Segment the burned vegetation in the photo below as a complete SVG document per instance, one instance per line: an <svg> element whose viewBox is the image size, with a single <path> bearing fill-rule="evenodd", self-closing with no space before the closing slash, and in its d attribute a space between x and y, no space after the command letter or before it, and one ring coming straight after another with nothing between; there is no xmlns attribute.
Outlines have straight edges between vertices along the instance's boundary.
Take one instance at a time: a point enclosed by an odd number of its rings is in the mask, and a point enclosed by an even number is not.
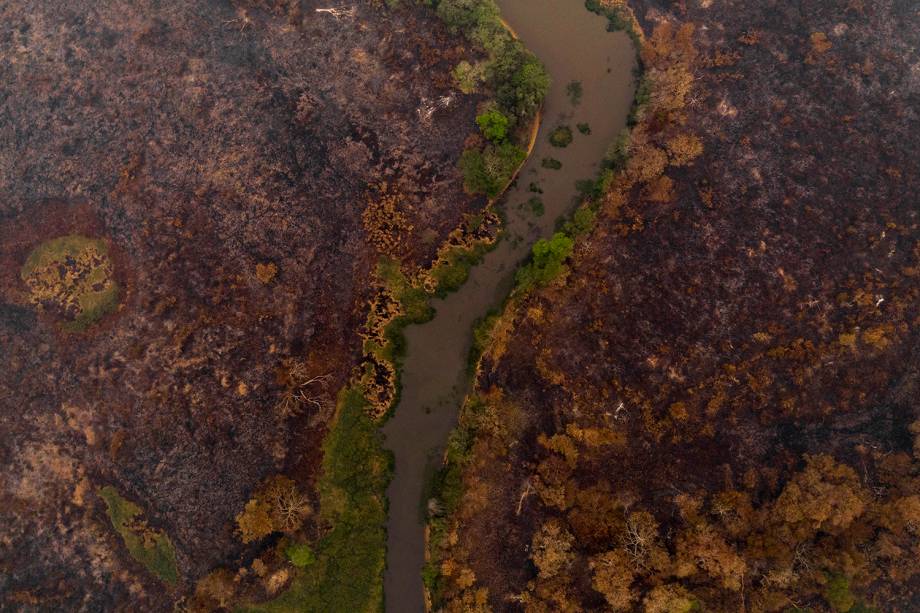
<svg viewBox="0 0 920 613"><path fill-rule="evenodd" d="M48 610L171 610L177 601L199 611L276 596L314 559L306 546L328 530L316 487L327 427L335 411L336 393L350 378L363 350L357 331L380 284L376 267L382 255L408 272L429 266L440 246L485 200L464 195L458 163L482 96L460 93L451 76L460 62L477 62L477 55L425 8L356 0L339 9L312 1L193 1L185 2L3 2L0 8L0 345L0 607Z"/></svg>
<svg viewBox="0 0 920 613"><path fill-rule="evenodd" d="M424 573L433 603L447 611L852 611L914 611L920 603L920 301L920 55L915 45L920 11L907 2L736 2L635 0L627 3L638 18L643 74L629 136L618 143L592 207L597 219L565 264L554 260L552 276L525 285L487 332L476 331L486 350L429 507L432 561ZM619 25L631 23L622 2L591 2ZM536 256L524 279L548 268Z"/></svg>

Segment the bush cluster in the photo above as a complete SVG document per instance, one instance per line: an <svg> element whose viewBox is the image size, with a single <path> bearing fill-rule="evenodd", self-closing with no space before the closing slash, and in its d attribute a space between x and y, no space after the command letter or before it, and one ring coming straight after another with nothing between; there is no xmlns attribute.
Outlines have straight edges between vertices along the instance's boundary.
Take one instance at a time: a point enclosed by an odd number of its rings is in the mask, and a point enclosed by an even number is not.
<svg viewBox="0 0 920 613"><path fill-rule="evenodd" d="M430 3L451 31L462 34L486 54L486 59L477 66L464 62L454 70L454 77L462 91L471 92L481 81L493 96L493 102L486 111L477 117L477 123L489 143L479 150L471 149L466 151L461 160L461 169L464 175L466 189L472 193L482 193L494 198L507 184L526 155L521 148L507 142L515 128L526 124L536 113L548 91L549 78L542 63L517 40L511 34L501 21L499 9L493 0L431 0Z"/></svg>

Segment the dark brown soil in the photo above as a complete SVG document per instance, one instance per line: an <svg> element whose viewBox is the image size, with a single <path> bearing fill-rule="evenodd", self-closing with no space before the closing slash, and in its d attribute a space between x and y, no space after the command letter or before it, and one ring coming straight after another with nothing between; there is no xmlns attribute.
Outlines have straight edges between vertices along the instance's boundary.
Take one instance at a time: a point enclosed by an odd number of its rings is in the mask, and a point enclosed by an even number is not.
<svg viewBox="0 0 920 613"><path fill-rule="evenodd" d="M318 2L49 2L3 2L0 11L0 196L0 601L0 608L32 605L47 610L163 609L215 566L237 564L257 553L257 545L243 547L233 521L264 477L281 471L291 475L311 497L328 412L311 409L288 421L273 410L283 390L282 365L291 358L304 362L310 376L331 374L324 393L330 396L346 381L360 354L360 339L353 333L364 320L379 254L361 214L385 192L399 195L398 209L405 223L391 252L410 267L426 265L446 235L483 202L463 196L456 163L473 120L477 99L451 90L450 69L470 53L423 9L388 10L377 2L355 1L356 15L339 18L315 12ZM31 309L18 270L31 248L46 239L74 232L109 240L122 293L120 310L83 334L64 333L58 321ZM142 507L151 526L165 532L176 546L181 583L166 599L161 585L128 555L94 490L109 484ZM424 121L418 109L452 93L451 103ZM255 266L271 264L278 272L259 280Z"/></svg>

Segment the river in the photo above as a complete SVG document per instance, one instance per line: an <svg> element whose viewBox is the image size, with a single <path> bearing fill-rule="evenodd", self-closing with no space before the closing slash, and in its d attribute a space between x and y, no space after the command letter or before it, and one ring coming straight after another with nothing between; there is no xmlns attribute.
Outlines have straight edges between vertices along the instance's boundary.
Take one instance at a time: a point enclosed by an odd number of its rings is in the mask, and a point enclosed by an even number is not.
<svg viewBox="0 0 920 613"><path fill-rule="evenodd" d="M383 426L387 447L395 454L395 474L387 492L389 503L387 564L385 579L386 610L392 613L414 613L425 611L421 570L424 563L424 515L422 498L425 478L441 459L449 432L456 424L459 407L469 387L466 366L474 321L499 304L512 288L514 273L537 239L551 234L559 218L570 212L577 202L576 180L595 179L606 150L625 126L634 92L635 49L625 32L606 32L607 19L587 11L582 0L497 0L504 18L517 35L544 63L553 81L543 107L543 120L535 145L516 182L501 199L506 215L506 237L471 272L467 283L455 293L432 302L437 314L430 322L406 328L407 353L402 372L402 395L393 417ZM575 138L566 148L553 147L548 141L548 134L559 125L569 125ZM546 212L538 217L527 202L534 196L540 197ZM573 82L581 83L581 98L574 104L568 85ZM542 167L543 158L553 158L563 163L558 171ZM582 134L576 125L587 123L591 134ZM543 194L530 192L531 183L541 189Z"/></svg>

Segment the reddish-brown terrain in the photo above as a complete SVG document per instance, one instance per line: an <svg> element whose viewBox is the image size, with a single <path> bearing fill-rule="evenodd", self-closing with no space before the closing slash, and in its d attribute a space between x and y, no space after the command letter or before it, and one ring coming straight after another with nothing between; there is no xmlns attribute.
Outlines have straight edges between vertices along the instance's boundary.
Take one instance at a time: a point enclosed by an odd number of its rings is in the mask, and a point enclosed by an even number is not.
<svg viewBox="0 0 920 613"><path fill-rule="evenodd" d="M414 8L390 9L373 0L349 3L355 12L338 16L314 11L321 3L221 1L50 1L0 3L0 500L0 609L32 606L41 610L165 610L214 567L246 564L265 542L242 545L235 520L264 478L279 473L290 475L310 506L317 506L313 486L336 391L346 382L362 351L356 331L367 316L367 300L375 292L374 268L382 252L402 259L408 269L428 264L446 235L484 202L464 196L456 164L473 122L478 97L460 95L450 87L450 70L470 53L429 12ZM83 332L65 332L60 315L33 306L19 271L32 249L47 239L73 234L106 240L120 291L119 309ZM168 535L176 549L179 583L167 588L129 556L97 492L108 485L144 510L140 533ZM278 405L296 372L302 382L320 376L296 411Z"/></svg>
<svg viewBox="0 0 920 613"><path fill-rule="evenodd" d="M450 610L827 611L915 611L920 603L920 293L920 9L910 1L759 2L629 0L645 36L642 53L647 84L628 154L603 199L593 232L577 244L569 272L541 291L513 300L498 326L476 377L480 399L468 405L462 423L475 442L456 436L464 494L436 547L435 598Z"/></svg>

